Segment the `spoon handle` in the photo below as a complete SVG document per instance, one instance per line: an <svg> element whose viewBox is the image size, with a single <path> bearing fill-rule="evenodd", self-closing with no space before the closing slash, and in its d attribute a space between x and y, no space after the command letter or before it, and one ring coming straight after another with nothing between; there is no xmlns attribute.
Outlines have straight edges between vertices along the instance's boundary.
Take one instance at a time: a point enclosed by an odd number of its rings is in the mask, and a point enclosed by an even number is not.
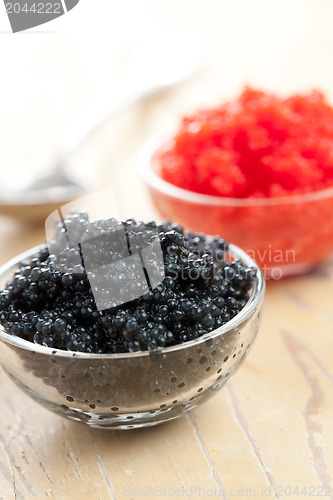
<svg viewBox="0 0 333 500"><path fill-rule="evenodd" d="M80 144L96 131L109 119L118 113L157 91L158 89L150 86L145 88L137 88L127 84L126 79L119 88L113 91L111 95L103 95L84 108L66 127L60 136L58 148L60 158L65 159L78 148Z"/></svg>

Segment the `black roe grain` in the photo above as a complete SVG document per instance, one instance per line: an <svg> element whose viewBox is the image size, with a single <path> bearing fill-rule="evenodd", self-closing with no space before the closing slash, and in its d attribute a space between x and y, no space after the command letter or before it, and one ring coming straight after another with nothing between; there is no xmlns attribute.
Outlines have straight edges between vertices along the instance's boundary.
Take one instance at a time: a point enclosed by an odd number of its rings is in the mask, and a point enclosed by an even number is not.
<svg viewBox="0 0 333 500"><path fill-rule="evenodd" d="M102 241L98 236L125 228L132 249L138 251L146 247L148 242L157 235L160 240L164 262L165 278L159 285L130 302L103 310L97 310L86 269L77 263L80 253L79 246L50 255L47 245L29 260L22 263L0 294L0 323L13 334L31 342L58 349L92 353L118 353L150 350L169 346L193 340L223 325L232 319L246 304L256 276L255 270L247 268L238 260L227 259L228 243L219 237L212 237L185 231L180 226L167 222L157 225L153 222L145 223L131 219L119 223L115 219L90 221L86 213L73 213L64 220L65 225L75 231L77 241L81 241L88 232L96 237L96 245L92 239L92 255L100 262L112 252L120 255L122 244L116 237L112 238L112 248L107 245L108 240ZM126 286L126 280L121 271L123 264L119 258L117 281L118 288ZM56 227L55 242L64 237L63 225ZM68 266L68 255L73 260L73 267ZM65 266L63 255L67 256Z"/></svg>

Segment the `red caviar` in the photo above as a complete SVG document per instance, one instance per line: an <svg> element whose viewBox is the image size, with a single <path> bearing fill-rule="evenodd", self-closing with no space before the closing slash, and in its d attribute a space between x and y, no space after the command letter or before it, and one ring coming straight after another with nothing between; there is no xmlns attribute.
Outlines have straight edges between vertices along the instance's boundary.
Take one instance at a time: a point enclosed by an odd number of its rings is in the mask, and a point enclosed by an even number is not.
<svg viewBox="0 0 333 500"><path fill-rule="evenodd" d="M296 95L284 98L246 87L239 98L215 109L201 110L192 116L184 118L180 129L175 137L159 155L161 164L160 174L167 181L178 186L195 192L224 197L245 198L279 197L321 190L333 185L333 109L326 102L322 93L315 91L305 95Z"/></svg>
<svg viewBox="0 0 333 500"><path fill-rule="evenodd" d="M239 97L215 109L201 110L189 117L184 118L180 129L170 141L158 150L154 158L155 170L165 181L191 192L192 199L178 191L173 194L151 186L154 201L163 216L176 220L189 229L220 235L248 251L268 273L275 268L283 269L283 273L291 273L311 267L326 258L333 250L333 188L333 164L333 110L319 91L283 98L246 87ZM214 196L208 201L202 198L193 199L195 192Z"/></svg>

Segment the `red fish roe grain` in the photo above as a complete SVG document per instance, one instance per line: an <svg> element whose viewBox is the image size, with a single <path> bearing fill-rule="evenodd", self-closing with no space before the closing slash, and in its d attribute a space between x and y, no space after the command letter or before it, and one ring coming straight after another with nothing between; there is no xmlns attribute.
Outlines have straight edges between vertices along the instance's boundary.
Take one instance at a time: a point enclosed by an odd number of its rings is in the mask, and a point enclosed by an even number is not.
<svg viewBox="0 0 333 500"><path fill-rule="evenodd" d="M177 134L155 153L152 163L156 173L169 184L161 188L151 183L150 188L156 206L163 216L175 219L187 229L220 235L245 249L256 260L268 276L273 275L274 270L280 270L284 275L302 272L321 262L333 252L333 110L319 91L283 98L247 87L238 98L215 109L202 110L189 117L185 117ZM171 184L188 191L173 190ZM208 200L201 195L212 195Z"/></svg>
<svg viewBox="0 0 333 500"><path fill-rule="evenodd" d="M180 129L177 134L159 154L161 177L179 187L200 193L223 197L248 198L278 197L311 192L333 186L333 110L319 91L283 98L247 87L238 98L215 109L199 111L192 116L184 118Z"/></svg>

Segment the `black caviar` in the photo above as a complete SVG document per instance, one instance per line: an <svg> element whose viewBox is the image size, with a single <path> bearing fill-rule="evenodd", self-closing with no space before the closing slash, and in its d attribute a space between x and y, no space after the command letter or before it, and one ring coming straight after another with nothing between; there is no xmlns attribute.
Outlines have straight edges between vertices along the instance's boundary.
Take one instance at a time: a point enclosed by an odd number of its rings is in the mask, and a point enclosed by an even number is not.
<svg viewBox="0 0 333 500"><path fill-rule="evenodd" d="M228 243L219 237L212 237L185 231L178 225L167 222L157 225L153 222L145 223L131 219L121 223L114 219L91 221L85 212L71 214L56 226L56 235L52 244L42 247L39 252L28 261L22 263L0 294L0 323L14 335L35 343L58 349L91 353L116 353L152 350L193 340L223 325L232 319L246 304L256 276L256 269L244 267L241 261L228 258ZM155 287L150 284L148 291L139 295L140 283L135 284L137 297L126 303L105 308L97 307L89 277L89 273L85 266L80 243L72 247L63 243L69 227L77 242L84 241L84 236L89 235L90 254L100 266L112 261L117 265L118 272L112 285L125 294L133 284L127 279L121 252L121 245L115 236L120 227L125 229L127 242L131 243L131 255L143 249L158 236L162 251L164 280ZM155 264L152 260L147 268L151 271ZM145 278L149 274L144 266ZM104 237L113 233L113 238ZM103 292L107 298L109 290Z"/></svg>

